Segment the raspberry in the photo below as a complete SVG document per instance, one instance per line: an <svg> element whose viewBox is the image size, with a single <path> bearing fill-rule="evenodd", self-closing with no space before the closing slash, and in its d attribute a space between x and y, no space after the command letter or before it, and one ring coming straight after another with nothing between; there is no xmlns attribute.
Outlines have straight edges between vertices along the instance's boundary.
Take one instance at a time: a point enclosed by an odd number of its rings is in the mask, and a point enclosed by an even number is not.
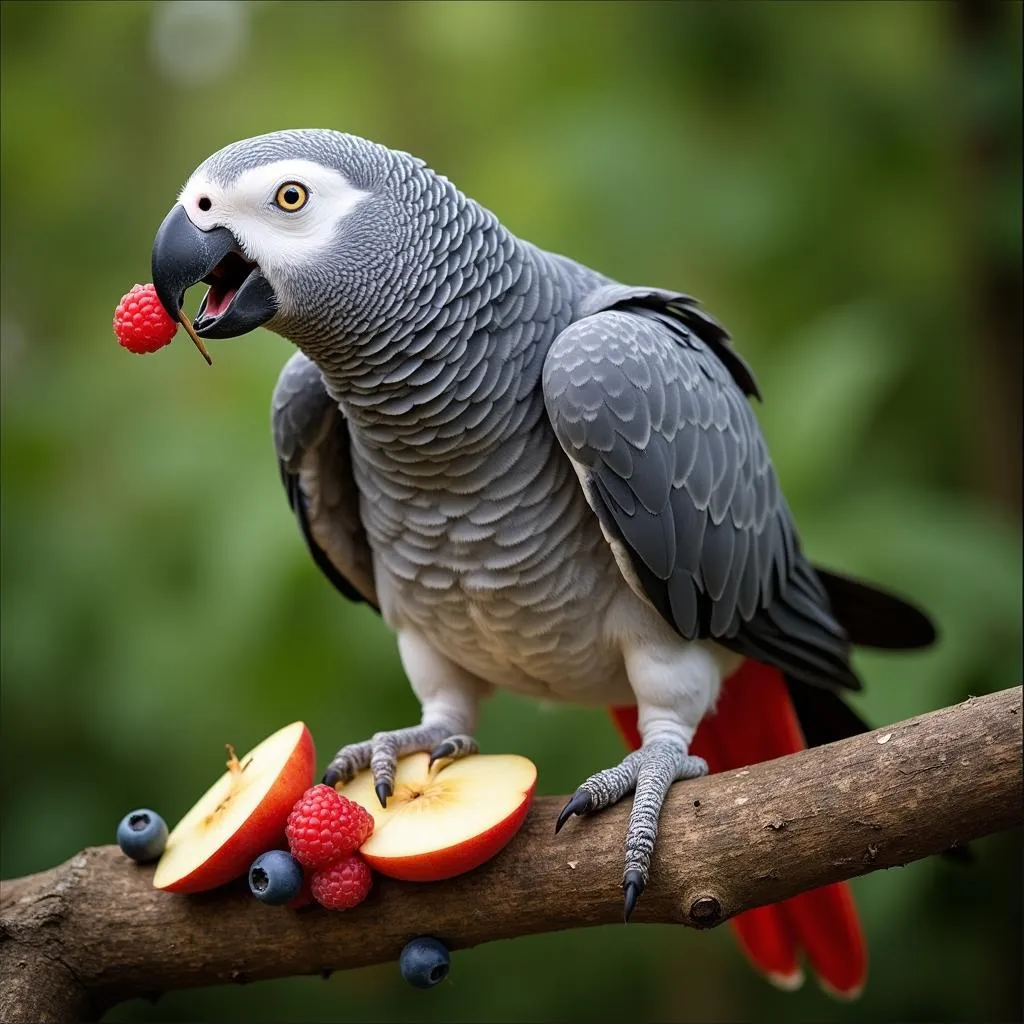
<svg viewBox="0 0 1024 1024"><path fill-rule="evenodd" d="M314 869L323 867L357 850L372 835L374 824L372 816L359 805L340 795L330 786L318 784L306 791L293 807L287 819L285 832L292 855L305 867Z"/></svg>
<svg viewBox="0 0 1024 1024"><path fill-rule="evenodd" d="M370 868L360 855L353 853L314 873L311 883L312 894L315 900L327 909L344 910L354 907L363 901L369 893L372 886L372 874Z"/></svg>
<svg viewBox="0 0 1024 1024"><path fill-rule="evenodd" d="M115 311L113 323L114 331L120 344L130 351L139 354L154 352L170 343L177 329L178 323L170 317L158 299L154 285L150 284L142 285L136 284L120 301Z"/></svg>

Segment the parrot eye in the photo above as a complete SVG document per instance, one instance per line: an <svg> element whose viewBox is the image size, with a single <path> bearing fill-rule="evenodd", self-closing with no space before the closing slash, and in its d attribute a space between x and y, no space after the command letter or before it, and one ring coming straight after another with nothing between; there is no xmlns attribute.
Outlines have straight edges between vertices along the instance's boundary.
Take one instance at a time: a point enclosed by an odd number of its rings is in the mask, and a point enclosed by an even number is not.
<svg viewBox="0 0 1024 1024"><path fill-rule="evenodd" d="M308 191L303 185L297 182L287 182L279 187L275 197L275 201L278 207L288 212L295 212L303 208L308 200Z"/></svg>

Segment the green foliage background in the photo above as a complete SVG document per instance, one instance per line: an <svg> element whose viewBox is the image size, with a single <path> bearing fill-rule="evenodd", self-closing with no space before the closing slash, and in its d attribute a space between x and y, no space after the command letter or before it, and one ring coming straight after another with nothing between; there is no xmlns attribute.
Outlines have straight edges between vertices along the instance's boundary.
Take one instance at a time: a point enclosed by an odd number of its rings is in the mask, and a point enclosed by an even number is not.
<svg viewBox="0 0 1024 1024"><path fill-rule="evenodd" d="M869 688L857 707L880 724L1020 681L1021 552L1015 495L1020 466L992 446L1020 421L1000 417L992 386L978 273L1008 273L1020 296L1020 4L996 5L992 31L980 45L965 45L951 4L396 4L122 3L3 4L2 599L3 877L47 868L87 844L107 843L125 810L150 804L174 822L221 768L225 740L243 748L296 717L309 721L324 761L338 744L411 722L417 710L384 625L336 595L309 561L279 489L268 433L268 398L288 345L268 332L216 346L211 371L184 340L150 358L129 358L110 335L112 307L131 283L148 280L151 238L190 170L210 152L235 139L283 127L333 126L420 154L519 234L621 278L691 291L725 322L758 373L767 400L759 412L808 549L820 560L872 577L927 602L943 629L942 645L919 657L859 657ZM1020 1020L1020 837L977 843L977 866L965 870L934 860L854 882L873 953L872 981L859 1004L836 1005L813 987L786 997L750 974L724 929L710 934L621 926L519 940L456 953L450 982L429 994L407 989L393 964L334 976L167 995L115 1009L107 1020L723 1020ZM522 752L539 763L542 792L564 792L621 753L604 714L497 696L478 731L485 750ZM980 130L999 142L980 184L964 172L968 138Z"/></svg>

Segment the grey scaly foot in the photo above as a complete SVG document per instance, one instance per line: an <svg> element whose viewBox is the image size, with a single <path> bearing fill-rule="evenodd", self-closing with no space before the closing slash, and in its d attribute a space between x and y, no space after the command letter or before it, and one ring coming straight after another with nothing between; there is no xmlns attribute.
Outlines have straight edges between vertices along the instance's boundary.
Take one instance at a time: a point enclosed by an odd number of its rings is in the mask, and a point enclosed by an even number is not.
<svg viewBox="0 0 1024 1024"><path fill-rule="evenodd" d="M642 753L642 749L629 753L617 766L597 772L585 781L576 791L559 814L555 827L556 834L560 831L570 816L591 814L615 803L635 790Z"/></svg>
<svg viewBox="0 0 1024 1024"><path fill-rule="evenodd" d="M627 755L619 765L592 775L576 791L564 807L556 822L556 834L571 816L590 814L616 803L631 792L635 792L627 831L625 869L622 886L624 890L624 919L628 921L648 881L651 858L657 834L660 812L671 782L702 776L708 772L708 765L702 758L691 756L685 744L674 740L656 740Z"/></svg>
<svg viewBox="0 0 1024 1024"><path fill-rule="evenodd" d="M369 767L373 774L375 791L382 806L386 806L387 799L392 795L398 759L410 753L431 752L431 763L441 758L458 758L477 752L478 748L474 740L464 733L462 722L446 721L375 734L371 740L345 746L340 749L330 763L323 777L324 783L332 786L339 782L348 782L359 772Z"/></svg>

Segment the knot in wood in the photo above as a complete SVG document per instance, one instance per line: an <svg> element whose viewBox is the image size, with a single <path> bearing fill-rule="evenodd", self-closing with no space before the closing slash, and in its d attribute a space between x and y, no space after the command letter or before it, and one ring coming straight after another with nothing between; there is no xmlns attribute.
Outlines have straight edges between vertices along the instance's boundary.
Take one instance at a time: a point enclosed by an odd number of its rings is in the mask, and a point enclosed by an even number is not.
<svg viewBox="0 0 1024 1024"><path fill-rule="evenodd" d="M697 898L690 905L690 917L698 927L710 927L718 923L722 916L722 910L719 901L714 897L705 895Z"/></svg>

